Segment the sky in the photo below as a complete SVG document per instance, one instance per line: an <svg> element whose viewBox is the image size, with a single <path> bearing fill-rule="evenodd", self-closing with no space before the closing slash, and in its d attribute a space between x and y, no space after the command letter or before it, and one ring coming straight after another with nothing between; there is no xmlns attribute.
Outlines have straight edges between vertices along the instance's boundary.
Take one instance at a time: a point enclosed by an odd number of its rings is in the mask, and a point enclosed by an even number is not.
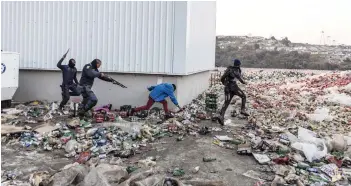
<svg viewBox="0 0 351 186"><path fill-rule="evenodd" d="M282 37L287 37L293 42L316 44L321 44L321 31L324 31L325 42L328 43L328 36L330 36L330 44L335 40L336 44L344 44L351 45L351 0L217 0L217 10L216 29L217 35L247 35L268 37L275 36L278 40Z"/></svg>

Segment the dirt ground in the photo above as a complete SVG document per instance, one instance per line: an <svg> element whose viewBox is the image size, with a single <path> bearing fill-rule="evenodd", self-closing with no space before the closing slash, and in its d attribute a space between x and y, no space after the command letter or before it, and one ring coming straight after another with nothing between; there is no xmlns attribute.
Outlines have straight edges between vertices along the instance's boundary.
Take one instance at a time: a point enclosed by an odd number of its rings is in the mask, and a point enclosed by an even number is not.
<svg viewBox="0 0 351 186"><path fill-rule="evenodd" d="M217 132L206 136L192 137L188 137L183 141L178 142L173 138L165 139L166 143L157 145L155 150L153 150L143 155L144 157L157 155L161 156L157 162L157 165L166 169L183 168L187 176L194 178L200 178L212 180L223 180L228 185L237 185L244 186L248 185L253 186L257 181L242 175L242 174L249 170L255 170L258 165L252 156L242 156L237 154L235 150L226 149L213 144L213 136L219 134L227 135L226 132ZM205 156L215 157L217 160L213 162L203 162L203 157ZM192 174L191 171L196 166L200 166L200 171L196 174ZM206 125L214 125L209 123Z"/></svg>

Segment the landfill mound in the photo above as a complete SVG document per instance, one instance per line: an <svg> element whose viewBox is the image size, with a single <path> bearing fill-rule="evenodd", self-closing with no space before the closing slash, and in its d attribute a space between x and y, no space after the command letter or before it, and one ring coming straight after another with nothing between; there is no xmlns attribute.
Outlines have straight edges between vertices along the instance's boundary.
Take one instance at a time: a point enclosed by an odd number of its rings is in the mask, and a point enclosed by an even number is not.
<svg viewBox="0 0 351 186"><path fill-rule="evenodd" d="M31 151L64 152L63 156L75 160L75 164L54 174L37 171L31 174L29 180L16 179L24 175L9 171L2 171L2 185L16 184L47 185L53 184L53 179L57 180L57 185L104 185L225 185L220 181L191 181L182 179L185 173L183 169L175 169L168 173L155 171L157 158L152 157L127 165L117 166L115 161L122 159L130 159L137 154L142 154L155 142L161 142L165 136L173 136L178 142L189 136L213 135L213 145L232 150L238 154L252 158L262 165L258 169L247 172L243 175L257 180L257 185L291 184L306 185L321 185L333 183L348 185L351 177L351 130L351 71L331 72L315 75L306 73L273 71L269 72L247 72L244 77L249 83L244 89L248 96L248 110L251 116L247 119L235 113L241 101L234 97L232 104L234 108L231 119L227 119L224 126L208 128L203 125L203 120L215 122L214 118L224 100L224 86L219 84L214 85L187 105L183 112L176 113L173 118L166 120L161 110L155 109L147 113L137 113L137 117L126 118L124 109L114 110L108 106L101 107L97 113L93 113L92 120L86 121L68 117L68 113L74 109L73 103L62 113L57 111L57 104L43 101L36 101L20 104L13 108L2 110L2 144L10 148L19 146L23 149ZM247 124L239 129L235 121L244 119ZM228 131L226 135L214 135L214 131ZM136 173L148 175L141 178L133 178ZM203 162L216 161L212 158L203 157Z"/></svg>

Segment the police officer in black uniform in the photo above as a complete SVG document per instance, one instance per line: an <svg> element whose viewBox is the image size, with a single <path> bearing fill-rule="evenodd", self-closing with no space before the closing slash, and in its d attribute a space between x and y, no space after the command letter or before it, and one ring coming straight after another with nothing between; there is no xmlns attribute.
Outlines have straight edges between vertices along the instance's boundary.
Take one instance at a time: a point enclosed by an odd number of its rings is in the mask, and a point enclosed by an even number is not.
<svg viewBox="0 0 351 186"><path fill-rule="evenodd" d="M240 68L241 64L240 60L236 59L232 61L234 61L234 66L229 66L226 70L221 79L222 84L225 85L225 90L224 88L225 94L225 102L220 112L220 116L219 116L218 120L221 125L224 125L224 116L227 109L234 95L240 96L242 100L241 107L241 111L240 113L246 116L250 116L249 115L245 110L246 96L244 92L239 88L236 81L239 80L242 84L246 84L246 82L242 79L241 70Z"/></svg>
<svg viewBox="0 0 351 186"><path fill-rule="evenodd" d="M79 95L79 88L77 87L78 81L76 75L77 77L77 70L75 66L76 63L74 59L70 59L68 65L62 65L62 63L64 60L69 50L68 50L58 62L57 65L58 68L61 69L62 73L63 81L61 85L62 95L62 100L59 106L60 111L62 111L63 107L65 106L70 98L71 95ZM71 94L70 92L71 89Z"/></svg>
<svg viewBox="0 0 351 186"><path fill-rule="evenodd" d="M97 78L107 82L114 82L114 80L110 77L100 72L99 72L98 68L100 67L102 62L98 59L94 59L91 63L87 64L83 67L81 79L80 78L79 85L81 86L82 92L83 100L80 106L79 116L85 116L83 115L97 104L98 100L96 96L92 90L91 90L94 83L94 79ZM127 87L122 87L125 88Z"/></svg>

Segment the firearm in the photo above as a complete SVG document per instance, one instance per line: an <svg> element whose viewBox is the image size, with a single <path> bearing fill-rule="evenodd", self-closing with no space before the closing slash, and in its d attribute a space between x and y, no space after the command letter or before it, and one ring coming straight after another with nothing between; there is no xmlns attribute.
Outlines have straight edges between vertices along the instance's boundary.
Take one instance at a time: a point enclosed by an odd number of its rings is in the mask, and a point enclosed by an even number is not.
<svg viewBox="0 0 351 186"><path fill-rule="evenodd" d="M118 85L123 88L128 88L126 86L120 83L109 76L105 75L104 75L100 78L106 81L111 82L114 84Z"/></svg>
<svg viewBox="0 0 351 186"><path fill-rule="evenodd" d="M123 88L128 88L126 86L111 78L113 84L114 84L118 85Z"/></svg>
<svg viewBox="0 0 351 186"><path fill-rule="evenodd" d="M123 88L128 88L126 86L113 79L113 78L103 73L101 73L101 76L99 78L103 80L108 82L112 82L114 84L118 85Z"/></svg>

